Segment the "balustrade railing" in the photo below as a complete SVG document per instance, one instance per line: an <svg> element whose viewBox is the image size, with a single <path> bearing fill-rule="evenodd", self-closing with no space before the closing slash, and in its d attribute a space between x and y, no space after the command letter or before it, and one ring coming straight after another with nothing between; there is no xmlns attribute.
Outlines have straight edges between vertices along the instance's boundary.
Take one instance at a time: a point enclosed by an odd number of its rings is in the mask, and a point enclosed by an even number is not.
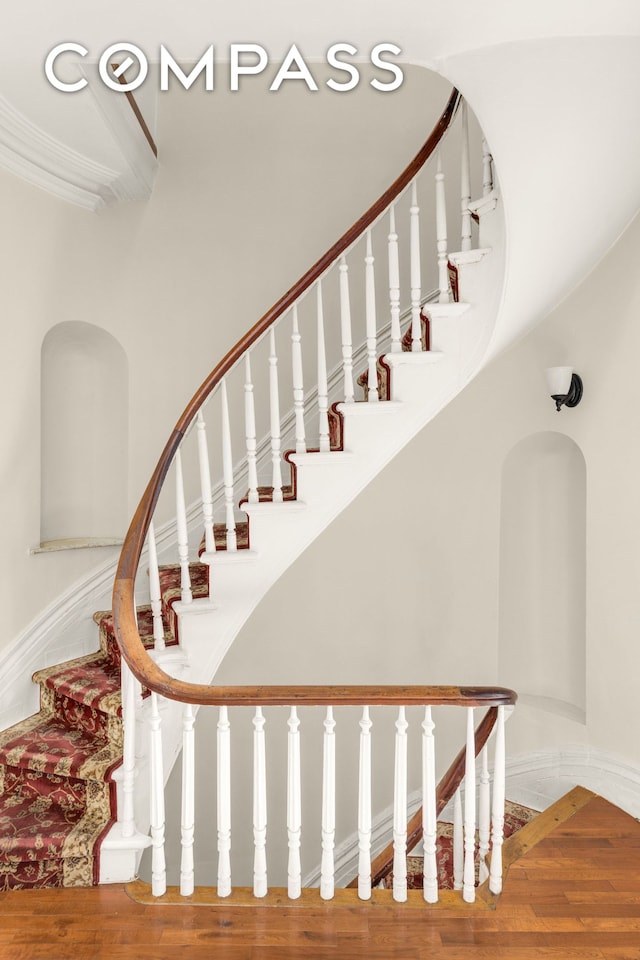
<svg viewBox="0 0 640 960"><path fill-rule="evenodd" d="M437 902L441 893L436 839L437 817L454 797L454 889L461 889L463 901L474 902L477 883L489 878L489 890L499 894L502 882L501 851L504 814L504 709L515 701L514 692L501 688L400 687L293 688L211 688L210 699L218 701L216 761L206 758L207 769L216 768L217 826L217 896L228 897L235 886L247 886L247 877L234 878L231 850L240 839L246 848L248 837L239 837L252 826L242 822L232 831L231 799L233 778L238 777L252 796L253 896L261 899L269 892L268 849L288 849L286 896L295 901L302 892L302 851L320 856L319 896L324 900L332 900L336 890L335 863L337 800L344 786L336 766L336 754L341 756L340 770L358 770L358 784L350 819L357 857L357 876L352 884L361 900L371 899L373 889L393 871L392 896L397 903L407 900L407 853L421 839L424 853L423 896L427 903ZM194 891L194 787L196 776L194 745L196 710L186 703L183 715L183 738L180 879L180 893L187 897ZM436 781L436 738L432 707L445 705L462 707L466 713L466 744L438 785ZM166 893L164 790L159 745L154 740L152 783L152 887L155 897ZM392 788L391 845L372 859L372 833L375 792L373 769L385 763ZM274 781L283 771L268 762L266 727L286 741L286 781L279 794L286 796L286 829L268 828L268 796L279 791ZM392 756L376 753L376 726L384 727L389 709L395 714L395 746ZM231 730L252 725L253 754L241 749L231 762ZM303 766L320 799L310 823L303 815ZM419 812L408 822L408 783L418 782ZM317 762L306 763L304 734L309 726L317 728L308 748ZM154 693L152 737L159 737L160 721ZM286 718L267 706L291 700ZM305 707L325 705L324 716L312 711L310 717L299 713ZM476 730L474 712L478 706L489 708ZM234 707L255 706L251 720L243 709L235 719ZM488 741L493 733L495 743L490 775ZM353 748L350 728L359 727L357 752ZM357 704L362 708L358 720L345 707ZM317 752L317 731L322 728L322 753ZM420 750L408 751L408 744L419 738ZM373 716L373 703L386 705ZM199 828L208 834L210 818ZM476 770L476 756L480 756L480 774ZM491 788L495 802L488 803Z"/></svg>
<svg viewBox="0 0 640 960"><path fill-rule="evenodd" d="M407 788L407 707L424 707L421 834L425 848L425 900L436 898L435 821L444 795L454 790L436 792L432 705L455 704L469 709L464 826L464 899L472 899L474 878L476 780L472 708L482 704L497 708L499 719L491 828L487 820L487 762L482 758L479 796L481 860L491 846L491 884L496 891L502 827L500 755L504 706L516 700L510 690L450 691L431 687L216 688L175 678L164 669L157 508L171 467L174 471L175 534L174 561L179 567L182 610L203 600L215 603L215 581L210 575L206 597L192 580L192 566L201 550L209 563L220 547L231 554L239 549L237 502L242 494L250 504L267 499L277 504L294 495L284 471L282 451L289 440L297 453L332 451L331 402L354 403L354 365L360 357L366 376L366 404L386 401L377 366L381 350L423 352L423 305L449 302L447 204L441 144L458 111L460 96L456 90L422 149L386 192L220 361L186 407L164 449L127 533L116 577L113 600L116 630L124 661L125 745L123 797L131 797L135 775L134 683L149 690L150 765L152 782L151 825L154 894L164 886L164 821L161 698L183 702L182 893L193 890L194 785L193 742L197 706L219 705L217 768L218 893L225 897L231 888L230 726L233 705L255 705L253 818L256 897L266 893L266 768L263 706L289 705L287 815L289 854L289 896L296 897L301 883L300 719L296 711L301 704L327 706L323 730L320 896L330 899L334 889L336 715L345 704L363 706L360 723L359 788L357 827L360 864L358 886L361 897L368 897L377 871L372 865L371 706L385 704L397 707L393 834L394 896L401 900L406 891L404 860L415 827L406 824ZM469 204L474 176L484 193L491 189L492 165L487 146L471 168L466 107L462 112L461 193L452 206L461 211L460 244L464 251L472 244ZM133 588L146 547L155 652L151 657L139 637ZM219 423L217 446L210 442L210 426ZM267 410L263 441L258 418ZM240 446L244 452L237 463L233 456ZM428 160L436 166L431 180ZM125 821L132 819L129 800Z"/></svg>

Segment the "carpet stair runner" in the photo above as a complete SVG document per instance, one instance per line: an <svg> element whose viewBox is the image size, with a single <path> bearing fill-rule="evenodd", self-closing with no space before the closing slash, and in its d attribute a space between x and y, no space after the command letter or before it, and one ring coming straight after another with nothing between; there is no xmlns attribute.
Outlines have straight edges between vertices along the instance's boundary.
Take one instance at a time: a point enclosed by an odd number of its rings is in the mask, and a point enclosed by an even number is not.
<svg viewBox="0 0 640 960"><path fill-rule="evenodd" d="M99 883L99 845L116 819L116 784L112 776L122 761L123 734L120 683L120 655L110 611L93 615L99 627L99 651L35 672L33 679L40 687L40 712L0 733L0 889L85 886ZM160 573L163 584L163 615L166 645L177 643L172 605L179 596L180 568L164 567ZM151 607L138 608L138 624L145 646L154 646ZM194 596L207 594L207 568L201 564L193 564Z"/></svg>

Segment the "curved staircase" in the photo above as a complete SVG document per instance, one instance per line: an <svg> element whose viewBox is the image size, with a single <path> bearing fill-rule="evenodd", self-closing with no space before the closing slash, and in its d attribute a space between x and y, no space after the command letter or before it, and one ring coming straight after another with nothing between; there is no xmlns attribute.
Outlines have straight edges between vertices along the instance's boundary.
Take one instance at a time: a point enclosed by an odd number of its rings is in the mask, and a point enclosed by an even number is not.
<svg viewBox="0 0 640 960"><path fill-rule="evenodd" d="M145 683L157 691L196 678L202 687L212 677L242 624L267 590L304 549L411 438L478 370L492 334L502 288L504 227L488 149L477 160L476 182L483 185L483 198L473 204L466 113L463 107L462 204L462 251L448 250L445 176L439 157L435 172L435 291L425 294L420 279L427 270L419 216L427 181L418 178L456 115L460 102L456 92L421 152L380 200L225 358L194 398L168 445L154 480L153 504L170 460L176 458L177 562L158 564L168 552L166 526L157 539L148 512L146 522L150 603L137 608L134 629L137 654L123 645L131 668L139 676L140 655L151 672ZM135 718L128 731L148 721L148 694L133 677L121 678L119 641L132 625L120 592L129 581L121 574L115 591L116 615L98 612L100 651L38 672L33 678L41 687L41 712L0 735L0 883L4 886L76 885L132 877L148 838L137 830L148 822L147 790L134 786L135 770L144 770L147 746L123 748L123 713ZM270 435L258 445L252 372L262 347L266 349L269 374ZM221 408L222 482L212 485L203 408L211 393ZM285 316L291 319L293 411L281 418L276 341L281 347ZM186 509L182 460L189 462L188 433L195 424L202 505ZM230 413L235 389L244 405L246 460L239 465L232 462ZM304 392L310 364L302 361L302 344L309 345L309 303L315 304L315 387ZM169 769L180 745L181 723L165 716L164 764ZM339 313L339 350L324 336L331 328L327 307ZM362 311L366 340L354 350L351 322ZM365 400L355 401L352 371L360 363L367 368L359 380ZM349 289L351 263L354 277L362 269L363 297ZM375 302L386 289L388 323L382 323ZM249 489L237 506L235 489L244 476ZM225 523L213 523L216 491ZM385 261L386 282L374 273L374 262ZM281 456L289 422L293 449ZM131 534L123 550L123 562L131 561ZM401 288L409 286L409 302L402 312ZM266 468L271 473L270 484L257 479ZM479 226L472 250L472 221ZM405 267L398 250L409 250ZM335 400L336 388L343 389L344 400ZM341 360L328 369L327 356ZM337 295L326 292L335 282ZM318 427L309 426L312 412Z"/></svg>

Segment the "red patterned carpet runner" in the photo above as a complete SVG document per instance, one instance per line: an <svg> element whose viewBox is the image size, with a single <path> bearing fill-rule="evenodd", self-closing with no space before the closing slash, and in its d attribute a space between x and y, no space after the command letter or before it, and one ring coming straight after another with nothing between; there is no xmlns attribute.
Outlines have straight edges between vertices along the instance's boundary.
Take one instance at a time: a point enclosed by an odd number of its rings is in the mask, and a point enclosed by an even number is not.
<svg viewBox="0 0 640 960"><path fill-rule="evenodd" d="M112 775L122 761L123 734L120 683L120 653L116 641L111 613L100 612L93 616L99 627L99 651L37 672L32 679L40 686L40 712L0 733L0 889L87 886L99 882L100 845L116 818L116 786ZM180 568L166 566L160 570L165 644L177 643L176 618L171 607L179 596ZM146 646L153 646L152 614L149 606L138 608L139 632ZM191 570L194 597L207 594L207 567L194 563Z"/></svg>

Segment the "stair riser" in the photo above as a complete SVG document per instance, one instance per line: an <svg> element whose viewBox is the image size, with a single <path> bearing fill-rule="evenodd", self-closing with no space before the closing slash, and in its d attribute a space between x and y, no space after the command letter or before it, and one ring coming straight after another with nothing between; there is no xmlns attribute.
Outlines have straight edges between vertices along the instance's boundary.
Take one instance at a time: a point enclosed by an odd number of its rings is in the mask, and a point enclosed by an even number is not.
<svg viewBox="0 0 640 960"><path fill-rule="evenodd" d="M50 688L46 688L41 691L41 708L51 713L70 726L79 728L98 739L109 740L122 747L123 739L122 721L119 717L110 715L90 707L66 696L60 694Z"/></svg>
<svg viewBox="0 0 640 960"><path fill-rule="evenodd" d="M23 861L16 863L0 861L0 890L35 889L42 889L54 887L84 887L92 884L95 873L94 857L34 861Z"/></svg>

